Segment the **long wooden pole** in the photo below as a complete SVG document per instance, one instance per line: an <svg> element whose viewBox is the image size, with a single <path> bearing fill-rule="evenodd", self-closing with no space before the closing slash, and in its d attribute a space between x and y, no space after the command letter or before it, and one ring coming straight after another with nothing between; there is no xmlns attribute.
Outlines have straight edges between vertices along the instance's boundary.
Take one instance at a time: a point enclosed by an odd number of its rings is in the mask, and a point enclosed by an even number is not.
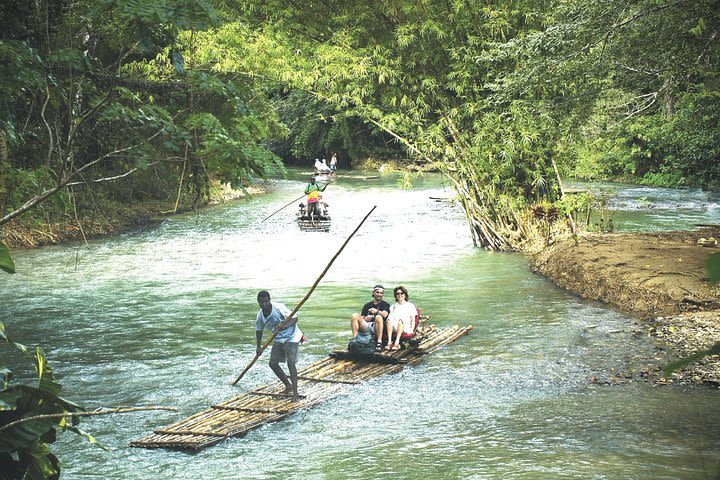
<svg viewBox="0 0 720 480"><path fill-rule="evenodd" d="M376 208L374 205L360 223L348 237L336 253L331 259L325 268L302 300L297 305L290 314L276 329L269 338L262 346L253 359L231 384L235 385L247 372L256 362L262 354L265 349L272 343L279 332L291 321L293 317L300 308L308 299L336 259L338 257L350 240L357 232Z"/></svg>
<svg viewBox="0 0 720 480"><path fill-rule="evenodd" d="M273 216L277 213L295 202L296 202L301 199L306 195L304 194L299 197L291 201L278 209L263 219L260 223L262 223L266 220ZM352 172L353 171L348 171L348 172L335 178L334 180L336 180L345 176ZM333 182L333 178L331 177L329 181L325 184L325 188L328 185Z"/></svg>
<svg viewBox="0 0 720 480"><path fill-rule="evenodd" d="M301 196L291 201L278 209L269 215L264 218L260 223L262 223L277 213L295 202L296 202L301 199L306 195L302 194Z"/></svg>

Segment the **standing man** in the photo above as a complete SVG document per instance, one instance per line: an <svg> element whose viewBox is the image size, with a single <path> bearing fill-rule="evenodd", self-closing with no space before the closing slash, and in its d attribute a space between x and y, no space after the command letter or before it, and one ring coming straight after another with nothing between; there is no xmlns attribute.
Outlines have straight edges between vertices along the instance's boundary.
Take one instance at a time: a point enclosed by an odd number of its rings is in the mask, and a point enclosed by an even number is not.
<svg viewBox="0 0 720 480"><path fill-rule="evenodd" d="M386 320L389 314L390 306L387 302L383 300L384 292L384 287L378 284L374 286L372 291L373 299L364 305L362 309L361 314L353 313L351 317L351 329L354 338L359 332L374 334L379 347L382 342L383 328Z"/></svg>
<svg viewBox="0 0 720 480"><path fill-rule="evenodd" d="M284 394L292 394L292 401L296 402L299 398L297 387L298 383L298 376L296 366L300 342L303 336L302 331L296 326L298 318L296 314L276 335L271 351L269 365L272 370L285 386ZM284 304L277 302L271 302L270 294L266 291L260 291L256 297L261 308L256 316L256 353L260 356L262 343L263 331L268 330L274 332L286 319L292 312ZM287 363L290 379L285 373L279 363Z"/></svg>
<svg viewBox="0 0 720 480"><path fill-rule="evenodd" d="M320 192L324 191L328 184L326 184L322 187L319 187L315 182L315 177L310 177L309 182L304 191L307 196L307 213L308 219L318 220L320 216L320 211L318 203L320 199Z"/></svg>

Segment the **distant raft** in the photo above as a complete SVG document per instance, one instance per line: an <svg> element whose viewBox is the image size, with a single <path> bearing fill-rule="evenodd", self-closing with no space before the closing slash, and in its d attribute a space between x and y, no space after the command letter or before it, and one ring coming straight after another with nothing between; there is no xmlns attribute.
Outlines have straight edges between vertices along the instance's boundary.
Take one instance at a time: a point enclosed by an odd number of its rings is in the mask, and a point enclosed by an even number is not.
<svg viewBox="0 0 720 480"><path fill-rule="evenodd" d="M281 420L295 412L306 409L346 393L356 385L375 378L400 371L407 365L414 365L420 362L424 356L454 342L471 331L473 326L437 328L433 325L419 330L416 336L417 342L409 343L404 349L388 351L366 355L353 355L344 350L335 351L326 357L298 371L300 400L291 403L291 395L283 394L284 386L278 382L262 386L170 425L156 430L143 438L129 443L134 447L197 450L216 444L227 438L243 436L252 430L266 424Z"/></svg>

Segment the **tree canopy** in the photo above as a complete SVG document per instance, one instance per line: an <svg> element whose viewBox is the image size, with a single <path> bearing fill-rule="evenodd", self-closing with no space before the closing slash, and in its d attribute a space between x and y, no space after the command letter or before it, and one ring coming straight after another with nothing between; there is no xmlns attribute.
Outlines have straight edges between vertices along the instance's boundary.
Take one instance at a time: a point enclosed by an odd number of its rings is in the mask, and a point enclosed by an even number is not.
<svg viewBox="0 0 720 480"><path fill-rule="evenodd" d="M455 187L479 245L496 249L522 249L551 223L552 234L573 233L572 215L589 200L564 196L561 178L626 179L655 184L717 187L720 179L718 156L718 1L606 0L516 0L502 1L444 0L351 2L346 0L230 2L104 0L100 2L46 0L29 4L15 1L1 7L7 26L0 41L1 143L0 151L2 224L56 194L61 208L68 208L83 190L64 187L132 176L133 188L107 187L118 200L130 201L159 189L203 197L211 178L238 186L249 179L283 170L283 162L340 150L349 157L406 155L442 172Z"/></svg>
<svg viewBox="0 0 720 480"><path fill-rule="evenodd" d="M561 175L601 178L627 176L654 183L712 185L718 184L717 31L717 2L606 1L528 1L476 2L471 0L402 2L295 1L288 5L273 0L243 3L217 35L223 49L241 53L241 65L317 98L392 135L412 155L422 159L448 176L457 190L480 244L495 249L521 248L534 226L526 208L540 201L558 202L559 211L568 213L578 206L562 200ZM225 62L221 68L241 68Z"/></svg>

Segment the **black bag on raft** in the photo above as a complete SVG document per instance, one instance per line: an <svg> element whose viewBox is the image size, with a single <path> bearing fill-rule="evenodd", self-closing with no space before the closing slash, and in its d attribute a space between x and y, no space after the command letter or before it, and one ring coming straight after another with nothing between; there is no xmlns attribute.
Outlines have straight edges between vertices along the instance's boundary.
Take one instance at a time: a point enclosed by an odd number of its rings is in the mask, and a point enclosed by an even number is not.
<svg viewBox="0 0 720 480"><path fill-rule="evenodd" d="M371 354L375 353L375 342L371 334L359 333L351 339L348 345L348 352L356 354Z"/></svg>

